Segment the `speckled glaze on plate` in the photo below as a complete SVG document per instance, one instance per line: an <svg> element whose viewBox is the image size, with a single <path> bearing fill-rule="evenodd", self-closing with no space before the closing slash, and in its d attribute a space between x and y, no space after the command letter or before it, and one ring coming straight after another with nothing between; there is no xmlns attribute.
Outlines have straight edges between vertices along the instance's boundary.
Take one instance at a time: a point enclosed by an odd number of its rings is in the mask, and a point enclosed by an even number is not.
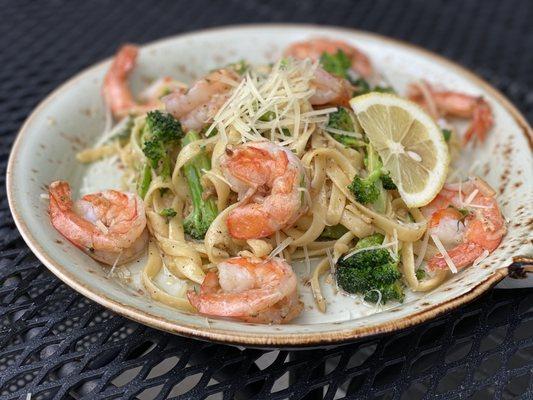
<svg viewBox="0 0 533 400"><path fill-rule="evenodd" d="M265 347L294 347L327 345L375 334L397 330L425 321L473 299L505 277L514 258L521 257L530 263L532 255L531 230L533 224L532 161L532 131L526 121L504 96L478 77L445 59L407 44L372 34L343 29L305 25L250 25L214 29L172 37L143 47L132 81L134 90L146 85L147 81L163 75L170 75L187 82L218 66L244 58L254 63L274 62L288 43L314 36L327 36L353 43L369 55L377 69L402 92L409 81L422 78L444 85L452 89L485 96L494 110L496 124L485 144L464 153L459 163L468 169L475 162L476 172L496 188L503 213L509 219L508 232L499 248L479 265L460 272L434 291L396 307L361 318L350 318L349 310L334 309L334 313L347 312L348 318L328 319L327 315L309 321L278 326L258 325L215 319L179 312L157 302L108 278L108 271L66 241L52 228L47 215L47 202L39 198L49 183L63 178L73 184L74 191L78 191L87 167L76 163L75 156L77 151L96 142L103 129L105 117L100 91L103 76L109 65L108 60L90 68L76 76L55 91L39 105L22 127L12 150L7 171L7 187L9 202L16 224L29 247L50 270L67 284L84 295L124 316L159 329L183 335L232 344Z"/></svg>

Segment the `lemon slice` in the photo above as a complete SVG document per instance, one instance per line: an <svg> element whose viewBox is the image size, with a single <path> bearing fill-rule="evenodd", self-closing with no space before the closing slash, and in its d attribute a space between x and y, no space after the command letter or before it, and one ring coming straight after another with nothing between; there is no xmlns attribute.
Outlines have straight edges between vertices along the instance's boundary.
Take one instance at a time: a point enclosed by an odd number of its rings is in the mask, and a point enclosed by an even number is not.
<svg viewBox="0 0 533 400"><path fill-rule="evenodd" d="M378 93L370 93L350 99L350 103L371 144L375 147L383 162L384 168L390 172L393 182L397 185L399 193L406 204L409 208L425 206L439 193L446 179L450 160L448 148L441 131L429 115L413 102L390 94Z"/></svg>

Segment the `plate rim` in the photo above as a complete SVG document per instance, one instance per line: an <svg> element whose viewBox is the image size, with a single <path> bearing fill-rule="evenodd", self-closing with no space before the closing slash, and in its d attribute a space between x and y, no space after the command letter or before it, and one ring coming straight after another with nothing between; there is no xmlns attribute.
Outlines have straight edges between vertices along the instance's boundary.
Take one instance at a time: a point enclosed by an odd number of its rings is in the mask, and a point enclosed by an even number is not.
<svg viewBox="0 0 533 400"><path fill-rule="evenodd" d="M262 336L224 329L192 326L176 323L109 298L104 294L95 293L65 270L60 263L55 263L41 246L39 241L31 232L17 209L13 184L15 162L22 141L28 132L28 127L33 120L51 100L75 84L87 74L111 60L111 56L84 68L48 94L32 111L21 126L11 148L6 171L6 189L9 206L16 226L25 242L38 259L58 278L77 292L120 315L148 326L175 334L227 344L260 347L301 347L333 345L375 335L401 330L437 317L478 297L508 275L508 266L503 266L481 281L468 292L421 311L399 318L373 325L325 332L281 334L277 333L267 336ZM473 72L451 60L416 45L380 34L349 28L325 25L289 23L254 23L227 25L181 33L163 38L140 45L142 49L189 36L233 30L260 29L304 29L309 31L326 29L331 32L354 34L364 39L365 37L407 49L445 65L491 94L516 122L527 139L530 149L533 147L533 130L519 110L497 89Z"/></svg>

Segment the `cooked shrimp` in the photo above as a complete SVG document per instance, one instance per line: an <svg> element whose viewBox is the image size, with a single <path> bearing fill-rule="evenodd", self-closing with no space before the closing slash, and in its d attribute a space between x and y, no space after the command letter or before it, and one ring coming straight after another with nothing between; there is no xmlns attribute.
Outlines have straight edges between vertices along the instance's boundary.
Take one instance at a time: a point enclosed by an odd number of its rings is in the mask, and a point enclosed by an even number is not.
<svg viewBox="0 0 533 400"><path fill-rule="evenodd" d="M139 114L151 110L160 106L156 98L148 99L149 101L145 104L138 103L134 98L128 83L128 78L130 74L135 66L138 53L137 46L128 44L121 47L114 57L112 64L105 76L103 87L103 95L106 103L115 117L120 118L127 116L129 114Z"/></svg>
<svg viewBox="0 0 533 400"><path fill-rule="evenodd" d="M468 266L486 251L491 252L498 247L503 236L506 232L505 222L494 196L495 192L483 181L479 178L475 178L460 185L447 185L435 199L427 206L422 209L423 213L429 218L429 229L431 235L436 235L445 247L452 248L446 251L457 268ZM430 270L443 269L447 268L446 261L441 253L429 259L428 266Z"/></svg>
<svg viewBox="0 0 533 400"><path fill-rule="evenodd" d="M416 102L426 109L435 119L449 115L462 118L469 118L472 120L470 125L464 135L463 141L466 145L474 136L481 142L485 139L488 132L494 124L493 115L490 106L481 96L477 97L457 92L449 91L436 91L426 82L419 83L410 85L408 96L411 100Z"/></svg>
<svg viewBox="0 0 533 400"><path fill-rule="evenodd" d="M122 264L138 257L144 251L148 238L146 230L146 219L142 200L135 194L109 190L84 196L74 204L71 197L71 190L69 184L64 181L56 181L50 184L49 191L50 200L49 213L52 225L66 238L93 258L106 264Z"/></svg>
<svg viewBox="0 0 533 400"><path fill-rule="evenodd" d="M294 43L285 50L285 55L300 59L309 58L313 60L319 60L323 53L326 53L334 55L340 50L345 53L352 63L352 68L362 76L366 78L370 77L373 73L373 69L369 58L361 51L345 42L326 38L318 38Z"/></svg>
<svg viewBox="0 0 533 400"><path fill-rule="evenodd" d="M216 113L229 97L230 91L238 82L239 78L238 74L233 71L226 69L222 69L212 72L192 85L187 92L177 91L163 98L167 111L180 120L183 127L187 130L199 130L208 124Z"/></svg>
<svg viewBox="0 0 533 400"><path fill-rule="evenodd" d="M255 142L241 145L232 150L228 149L221 161L221 167L225 177L231 185L232 189L237 192L242 203L228 214L226 223L231 236L238 239L255 239L265 237L291 225L306 211L307 207L303 191L308 188L308 180L300 160L289 150L270 142Z"/></svg>
<svg viewBox="0 0 533 400"><path fill-rule="evenodd" d="M346 80L332 75L318 66L315 71L314 78L311 82L311 84L315 89L315 93L311 96L310 101L312 105L337 105L348 106L348 103L352 96L352 91L350 83Z"/></svg>
<svg viewBox="0 0 533 400"><path fill-rule="evenodd" d="M297 296L297 279L290 265L281 259L254 260L241 257L236 257L225 260L218 265L218 273L210 272L206 275L199 292L188 291L188 298L191 304L202 314L217 316L235 317L248 322L267 323L277 324L287 322L299 315L302 305Z"/></svg>

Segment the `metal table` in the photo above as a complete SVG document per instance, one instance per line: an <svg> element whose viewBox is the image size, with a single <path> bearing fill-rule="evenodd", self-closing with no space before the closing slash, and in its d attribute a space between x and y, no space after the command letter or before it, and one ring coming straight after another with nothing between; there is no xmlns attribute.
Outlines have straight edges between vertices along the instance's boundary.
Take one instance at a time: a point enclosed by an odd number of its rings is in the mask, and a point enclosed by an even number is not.
<svg viewBox="0 0 533 400"><path fill-rule="evenodd" d="M201 342L156 331L116 315L69 289L42 266L21 239L11 219L3 183L0 195L0 397L7 399L25 398L31 392L32 399L125 398L231 399L338 398L369 399L488 399L533 398L533 289L494 290L476 301L431 322L404 331L333 348L299 352L244 349ZM232 1L95 1L79 2L58 0L45 2L0 1L0 179L4 180L7 157L17 130L30 111L56 86L86 66L109 55L124 41L142 43L185 31L224 24L248 22L313 22L370 30L418 44L470 67L504 92L532 121L533 117L533 3L528 1L396 1L392 0L268 2L258 0Z"/></svg>

